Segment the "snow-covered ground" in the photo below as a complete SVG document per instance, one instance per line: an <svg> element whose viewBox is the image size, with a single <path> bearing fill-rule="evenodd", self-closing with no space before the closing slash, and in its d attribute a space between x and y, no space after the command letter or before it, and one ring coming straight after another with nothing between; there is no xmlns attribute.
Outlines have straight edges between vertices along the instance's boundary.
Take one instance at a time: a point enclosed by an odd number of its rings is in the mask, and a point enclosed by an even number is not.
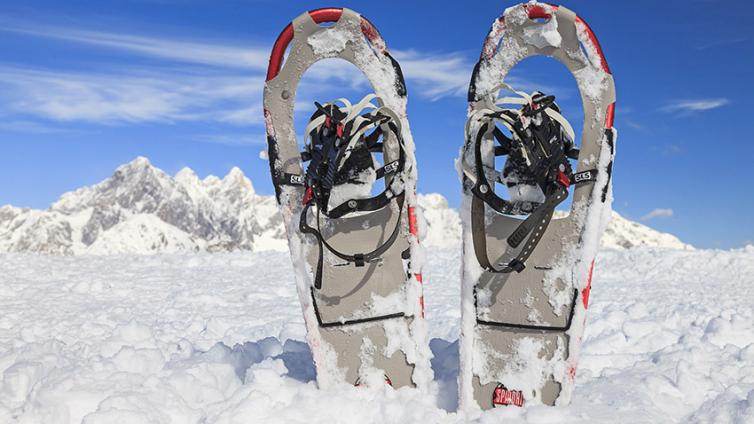
<svg viewBox="0 0 754 424"><path fill-rule="evenodd" d="M459 249L433 250L425 271L427 316L430 321L437 394L422 394L410 389L340 387L326 391L318 390L313 382L314 370L304 333L289 256L280 252L69 257L17 254L0 256L0 423L401 423L598 422L660 423L669 422L754 423L754 247L731 251L651 249L604 250L597 259L586 335L573 404L565 408L534 407L467 414L456 412L457 339L459 326Z"/></svg>

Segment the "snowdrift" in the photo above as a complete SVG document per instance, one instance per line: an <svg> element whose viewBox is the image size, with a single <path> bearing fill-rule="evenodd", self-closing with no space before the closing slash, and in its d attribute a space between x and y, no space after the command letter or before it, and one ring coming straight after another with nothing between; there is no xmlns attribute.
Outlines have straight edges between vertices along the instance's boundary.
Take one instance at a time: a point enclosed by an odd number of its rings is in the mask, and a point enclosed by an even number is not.
<svg viewBox="0 0 754 424"><path fill-rule="evenodd" d="M456 413L457 340L460 321L458 275L460 260L458 249L436 249L428 259L426 278L426 303L438 394L422 395L410 389L336 387L325 391L316 389L311 355L304 340L304 331L288 254L276 252L144 256L136 255L69 257L19 254L1 256L0 269L0 422L41 423L308 423L368 423L631 422L754 423L754 247L729 251L707 250L686 251L655 248L610 249L600 252L595 269L588 322L572 406L564 408L540 407L491 411L474 417Z"/></svg>

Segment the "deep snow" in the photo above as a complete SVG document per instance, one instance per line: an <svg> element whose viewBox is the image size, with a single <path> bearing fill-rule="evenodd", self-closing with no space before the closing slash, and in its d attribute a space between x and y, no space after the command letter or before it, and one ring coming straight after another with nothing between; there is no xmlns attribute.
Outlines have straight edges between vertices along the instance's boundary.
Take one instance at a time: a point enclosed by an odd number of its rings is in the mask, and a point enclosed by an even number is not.
<svg viewBox="0 0 754 424"><path fill-rule="evenodd" d="M95 257L58 257L34 255L2 255L0 263L0 423L200 423L299 422L303 423L500 422L504 416L512 422L754 422L754 247L731 251L638 249L601 251L596 266L586 333L573 403L570 407L496 410L480 415L456 413L457 340L459 324L458 250L433 250L427 259L425 293L438 394L428 396L409 389L339 387L324 392L315 388L313 363L307 346L288 254L277 252Z"/></svg>

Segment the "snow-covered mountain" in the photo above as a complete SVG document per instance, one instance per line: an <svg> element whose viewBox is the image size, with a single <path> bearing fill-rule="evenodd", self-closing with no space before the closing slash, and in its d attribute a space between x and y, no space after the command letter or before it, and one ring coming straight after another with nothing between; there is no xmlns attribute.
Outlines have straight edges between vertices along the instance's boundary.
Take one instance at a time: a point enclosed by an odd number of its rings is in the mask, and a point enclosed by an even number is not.
<svg viewBox="0 0 754 424"><path fill-rule="evenodd" d="M286 250L286 238L273 196L258 195L249 180L240 169L234 168L222 179L212 175L200 180L191 169L184 168L173 177L156 168L146 158L140 157L117 169L112 176L95 185L64 194L47 210L26 209L9 206L0 207L0 252L29 252L60 255L249 250ZM458 211L448 207L447 199L438 194L419 195L419 204L424 209L425 227L422 243L429 247L457 247L461 240L461 226ZM679 249L692 248L671 235L662 233L614 214L613 220L602 240L605 247L626 248L645 245Z"/></svg>
<svg viewBox="0 0 754 424"><path fill-rule="evenodd" d="M281 249L285 248L284 235L274 198L256 194L251 183L238 168L234 168L222 179L212 176L200 180L192 170L184 168L174 178L156 168L146 158L140 157L118 168L112 176L93 186L66 193L46 211L21 209L10 206L0 207L0 252L32 252L67 255L78 254L93 254Z"/></svg>

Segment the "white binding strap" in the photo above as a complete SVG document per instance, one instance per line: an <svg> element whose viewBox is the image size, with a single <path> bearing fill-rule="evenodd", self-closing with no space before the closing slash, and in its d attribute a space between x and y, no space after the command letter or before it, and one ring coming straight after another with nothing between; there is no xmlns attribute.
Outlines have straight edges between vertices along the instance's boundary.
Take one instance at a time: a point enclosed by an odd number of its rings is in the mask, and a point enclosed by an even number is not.
<svg viewBox="0 0 754 424"><path fill-rule="evenodd" d="M346 98L341 98L323 105L325 107L336 105L341 102L344 106L339 108L347 114L342 124L345 124L352 121L351 129L351 133L346 135L349 139L348 144L345 146L344 155L338 167L339 171L348 158L355 147L355 145L364 133L381 125L385 125L384 131L388 131L388 127L384 123L376 122L362 127L362 123L368 120L361 114L365 111L372 111L371 114L383 114L389 116L396 126L399 135L402 129L401 122L396 113L385 105L383 99L372 92L355 104L351 104ZM312 120L308 123L305 129L304 140L305 145L309 145L311 131L325 123L326 116L324 114ZM378 106L371 102L376 99Z"/></svg>

